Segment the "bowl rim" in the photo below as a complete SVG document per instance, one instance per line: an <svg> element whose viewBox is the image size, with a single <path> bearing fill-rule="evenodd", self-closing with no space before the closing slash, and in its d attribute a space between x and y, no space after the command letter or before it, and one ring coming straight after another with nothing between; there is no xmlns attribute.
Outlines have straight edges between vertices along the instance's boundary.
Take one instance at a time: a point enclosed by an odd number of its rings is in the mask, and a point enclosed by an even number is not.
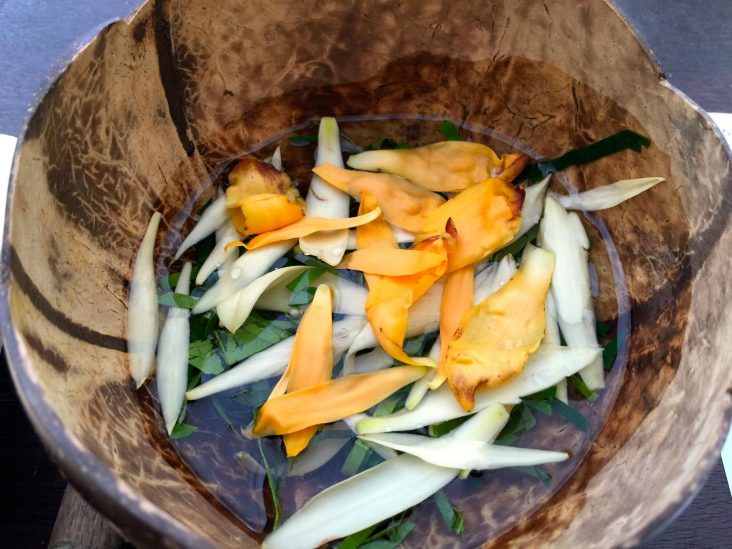
<svg viewBox="0 0 732 549"><path fill-rule="evenodd" d="M17 183L17 166L30 121L50 90L78 56L95 42L100 34L119 24L128 25L151 0L146 0L125 18L113 19L98 27L95 34L85 36L51 68L47 79L34 96L18 137L9 179L0 263L0 335L4 341L5 355L16 392L29 419L49 455L75 489L127 539L144 547L154 542L186 547L216 547L208 540L198 535L175 518L136 492L129 483L117 476L75 437L64 425L44 396L44 392L29 373L26 353L11 319L9 298L11 273L11 248L9 238L12 205ZM676 501L672 501L639 531L635 540L623 540L627 543L644 543L657 536L683 513L703 487L718 459L723 443L732 423L732 403L723 411L722 430L712 451L695 469L694 475ZM713 120L696 102L668 81L656 55L618 6L611 0L603 0L619 17L658 73L659 83L678 95L696 112L718 140L732 162L732 149Z"/></svg>

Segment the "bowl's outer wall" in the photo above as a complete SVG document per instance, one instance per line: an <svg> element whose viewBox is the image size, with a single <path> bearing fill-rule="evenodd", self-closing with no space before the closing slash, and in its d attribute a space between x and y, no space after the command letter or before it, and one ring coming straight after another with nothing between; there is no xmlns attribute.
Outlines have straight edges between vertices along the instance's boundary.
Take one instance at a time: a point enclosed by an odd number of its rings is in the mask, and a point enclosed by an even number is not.
<svg viewBox="0 0 732 549"><path fill-rule="evenodd" d="M139 398L128 378L125 344L126 288L133 256L153 209L164 213L158 252L165 258L176 243L162 238L167 229L181 227L193 194L210 195L209 172L222 160L256 148L275 134L319 116L409 113L456 120L487 128L539 156L551 156L627 127L649 134L655 145L641 155L628 152L566 174L580 189L641 175L662 175L670 180L637 199L601 215L619 248L631 297L633 329L626 378L614 411L580 469L549 503L494 543L523 545L553 542L561 546L633 545L695 490L714 461L729 417L732 376L727 338L732 322L726 306L732 283L727 275L732 183L728 152L704 115L672 89L622 19L604 2L467 1L461 2L281 2L222 0L148 2L130 21L112 24L81 52L45 96L30 121L16 163L3 252L3 329L10 358L24 403L49 449L70 477L134 541L149 546L165 538L170 545L247 545L245 534L184 467L163 435L148 401ZM495 509L489 501L470 513L489 523ZM615 314L611 299L597 305L606 318ZM601 279L610 276L598 257Z"/></svg>

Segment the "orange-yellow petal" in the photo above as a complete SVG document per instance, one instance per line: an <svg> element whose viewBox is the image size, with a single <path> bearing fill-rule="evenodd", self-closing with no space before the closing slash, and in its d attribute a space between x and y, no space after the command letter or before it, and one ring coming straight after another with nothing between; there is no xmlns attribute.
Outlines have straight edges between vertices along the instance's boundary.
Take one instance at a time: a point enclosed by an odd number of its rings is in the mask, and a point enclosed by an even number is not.
<svg viewBox="0 0 732 549"><path fill-rule="evenodd" d="M247 249L255 249L265 245L286 240L297 238L311 234L318 231L324 231L346 229L369 223L381 215L381 211L378 207L365 215L349 218L331 218L305 217L294 223L280 229L261 234L253 238L246 246Z"/></svg>
<svg viewBox="0 0 732 549"><path fill-rule="evenodd" d="M245 236L271 231L287 226L303 218L304 214L304 204L293 187L287 194L258 194L247 196L236 202L230 207L227 206L232 222L239 233Z"/></svg>
<svg viewBox="0 0 732 549"><path fill-rule="evenodd" d="M357 250L346 256L337 268L361 271L365 273L390 276L412 275L428 269L437 268L444 260L444 256L440 254L407 249L375 249Z"/></svg>
<svg viewBox="0 0 732 549"><path fill-rule="evenodd" d="M366 374L345 376L268 400L260 410L253 430L254 434L263 436L292 433L312 426L333 422L366 410L380 402L401 388L419 379L427 372L427 368L419 366L398 366Z"/></svg>
<svg viewBox="0 0 732 549"><path fill-rule="evenodd" d="M453 192L462 190L474 184L494 176L502 168L502 161L490 147L479 143L460 141L446 141L411 149L403 149L368 151L351 156L347 162L350 167L360 170L377 170L402 177L423 188L440 192Z"/></svg>
<svg viewBox="0 0 732 549"><path fill-rule="evenodd" d="M440 335L441 351L438 363L438 370L430 385L430 389L436 389L446 380L445 363L449 343L453 338L463 319L473 306L474 286L474 277L475 269L473 264L461 268L447 275L443 289L440 314Z"/></svg>
<svg viewBox="0 0 732 549"><path fill-rule="evenodd" d="M437 194L419 187L402 178L385 174L362 172L340 168L330 164L324 164L314 168L313 172L330 184L358 199L363 191L368 191L373 195L382 211L386 221L411 232L419 231L427 219L427 215L445 202L444 198Z"/></svg>
<svg viewBox="0 0 732 549"><path fill-rule="evenodd" d="M422 239L442 232L448 219L452 219L457 231L457 238L449 256L448 273L463 267L478 262L507 244L512 240L520 227L523 198L523 190L494 177L466 189L431 213L417 238Z"/></svg>
<svg viewBox="0 0 732 549"><path fill-rule="evenodd" d="M356 242L358 250L382 249L384 250L395 249L399 247L391 227L387 224L382 215L370 222L356 228ZM360 198L360 202L358 214L363 215L372 211L379 206L374 196L368 191L362 191ZM380 278L378 275L371 275L366 273L364 277L369 288Z"/></svg>
<svg viewBox="0 0 732 549"><path fill-rule="evenodd" d="M502 171L495 177L509 183L513 181L526 167L530 161L530 158L526 155L522 153L510 153L502 156Z"/></svg>
<svg viewBox="0 0 732 549"><path fill-rule="evenodd" d="M554 265L554 253L536 247L527 254L518 272L499 290L474 307L465 315L448 347L445 363L445 372L452 391L461 406L468 411L473 409L475 391L480 387L492 387L502 384L523 370L529 355L537 349L545 333L545 299L551 282Z"/></svg>

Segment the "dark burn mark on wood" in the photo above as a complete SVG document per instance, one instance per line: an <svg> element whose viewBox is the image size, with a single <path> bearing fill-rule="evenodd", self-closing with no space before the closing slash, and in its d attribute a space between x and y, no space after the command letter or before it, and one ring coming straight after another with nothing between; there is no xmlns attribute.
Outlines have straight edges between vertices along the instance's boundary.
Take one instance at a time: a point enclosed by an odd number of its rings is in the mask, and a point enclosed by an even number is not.
<svg viewBox="0 0 732 549"><path fill-rule="evenodd" d="M174 60L172 42L170 32L170 23L167 17L169 6L168 0L156 0L154 4L153 20L156 50L158 58L160 77L164 90L171 118L182 146L189 157L194 155L196 148L189 135L190 131L185 113L185 98L182 92L181 81L177 73L178 69Z"/></svg>
<svg viewBox="0 0 732 549"><path fill-rule="evenodd" d="M66 373L70 369L69 365L61 354L51 347L46 345L43 341L30 332L23 330L22 335L29 347L35 351L39 355L41 359L49 364L58 372L62 374Z"/></svg>
<svg viewBox="0 0 732 549"><path fill-rule="evenodd" d="M145 38L147 29L148 19L142 19L134 26L132 34L135 41L139 43L143 42Z"/></svg>
<svg viewBox="0 0 732 549"><path fill-rule="evenodd" d="M78 324L53 306L30 278L13 246L9 244L9 260L11 275L18 287L30 300L34 306L49 322L62 331L75 338L93 345L123 352L127 351L127 343L125 339L101 333L88 327Z"/></svg>

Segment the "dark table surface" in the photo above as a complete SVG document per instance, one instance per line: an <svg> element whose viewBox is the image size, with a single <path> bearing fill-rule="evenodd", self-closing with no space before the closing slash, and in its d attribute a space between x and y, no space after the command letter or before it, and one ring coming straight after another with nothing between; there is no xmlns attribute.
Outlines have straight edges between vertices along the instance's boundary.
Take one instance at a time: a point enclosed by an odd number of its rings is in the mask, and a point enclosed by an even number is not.
<svg viewBox="0 0 732 549"><path fill-rule="evenodd" d="M111 19L125 16L137 7L138 0L0 0L0 133L18 135L36 91L45 85L49 72L100 26ZM657 56L670 81L708 111L732 112L732 0L616 0L616 4L622 9ZM3 356L0 368L0 547L39 547L47 544L64 488L65 482L48 459L26 418L15 394ZM720 460L701 492L670 526L648 543L648 548L687 547L701 548L732 547L732 498Z"/></svg>

